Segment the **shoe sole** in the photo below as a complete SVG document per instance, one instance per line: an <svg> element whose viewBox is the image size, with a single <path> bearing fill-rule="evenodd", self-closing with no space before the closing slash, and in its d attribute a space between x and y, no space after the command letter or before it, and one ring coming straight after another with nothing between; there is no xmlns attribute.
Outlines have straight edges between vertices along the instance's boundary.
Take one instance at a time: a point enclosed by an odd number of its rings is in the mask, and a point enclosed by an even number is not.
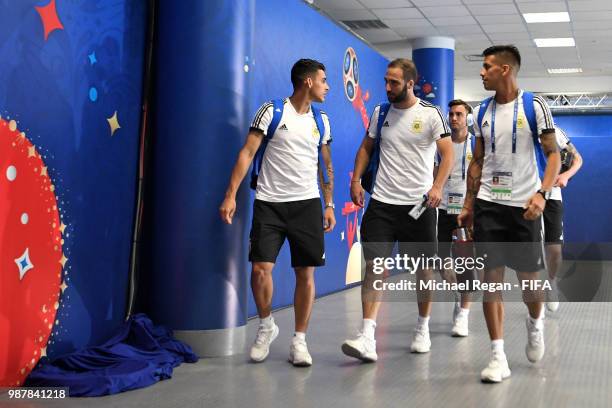
<svg viewBox="0 0 612 408"><path fill-rule="evenodd" d="M251 362L256 363L260 363L266 360L269 355L269 346L268 348L268 353L267 353L260 359L259 360L255 359L251 356L250 357ZM278 325L277 327L276 325L276 330L273 334L270 341L270 346L274 340L278 337L279 333Z"/></svg>
<svg viewBox="0 0 612 408"><path fill-rule="evenodd" d="M367 363L371 363L376 361L376 359L369 358L362 355L360 351L349 345L345 343L343 343L341 348L343 353L348 356L351 357L355 358Z"/></svg>
<svg viewBox="0 0 612 408"><path fill-rule="evenodd" d="M545 348L542 352L541 356L538 357L540 358L532 359L530 358L526 350L526 356L529 362L533 363L537 363L539 361L543 359L545 352Z"/></svg>
<svg viewBox="0 0 612 408"><path fill-rule="evenodd" d="M411 348L410 351L411 353L418 354L425 354L430 352L431 348L430 348L426 350L419 350Z"/></svg>
<svg viewBox="0 0 612 408"><path fill-rule="evenodd" d="M511 372L509 369L508 372L503 374L502 375L500 379L496 378L485 377L481 377L481 382L486 383L500 383L511 376Z"/></svg>
<svg viewBox="0 0 612 408"><path fill-rule="evenodd" d="M468 335L469 334L464 334L456 332L452 332L451 335L453 337L467 337Z"/></svg>
<svg viewBox="0 0 612 408"><path fill-rule="evenodd" d="M294 362L290 357L288 361L294 366L297 367L308 367L312 366L312 364L311 362L303 361Z"/></svg>

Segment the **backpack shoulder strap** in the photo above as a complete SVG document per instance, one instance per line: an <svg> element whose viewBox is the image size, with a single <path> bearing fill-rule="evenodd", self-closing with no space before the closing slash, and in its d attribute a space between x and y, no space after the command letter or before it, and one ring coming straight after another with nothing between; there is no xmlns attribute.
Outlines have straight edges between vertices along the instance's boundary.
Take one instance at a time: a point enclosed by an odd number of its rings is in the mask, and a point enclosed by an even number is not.
<svg viewBox="0 0 612 408"><path fill-rule="evenodd" d="M523 108L531 131L533 136L537 138L538 134L537 127L537 122L534 105L534 94L527 91L523 91L522 97L523 103Z"/></svg>
<svg viewBox="0 0 612 408"><path fill-rule="evenodd" d="M263 156L269 141L273 136L277 129L282 117L284 107L284 103L283 99L276 99L271 101L272 103L273 112L272 119L267 129L266 134L261 143L255 155L252 166L250 187L256 190L257 179L262 166Z"/></svg>
<svg viewBox="0 0 612 408"><path fill-rule="evenodd" d="M313 115L319 134L319 139L318 148L320 149L322 145L322 143L326 130L324 121L322 115L322 111L318 108L313 105L311 105L311 110L312 108Z"/></svg>
<svg viewBox="0 0 612 408"><path fill-rule="evenodd" d="M324 122L322 116L321 110L313 105L310 106L312 110L314 119L319 133L318 152L318 164L321 171L322 177L325 184L329 183L329 180L327 172L325 168L321 151L323 139L326 131Z"/></svg>
<svg viewBox="0 0 612 408"><path fill-rule="evenodd" d="M480 103L479 110L477 118L478 129L480 130L482 137L482 122L487 109L492 100L493 97L489 97L484 100Z"/></svg>
<svg viewBox="0 0 612 408"><path fill-rule="evenodd" d="M537 126L537 122L534 105L534 94L527 91L523 91L522 95L523 107L532 135L537 164L540 177L543 176L546 165L546 160L539 139Z"/></svg>
<svg viewBox="0 0 612 408"><path fill-rule="evenodd" d="M272 100L273 108L273 114L272 119L268 127L266 137L268 140L272 138L280 123L282 116L284 108L284 99L276 99Z"/></svg>
<svg viewBox="0 0 612 408"><path fill-rule="evenodd" d="M381 131L385 120L391 106L391 104L387 102L382 102L384 103L379 104L379 111L377 125L377 132L376 136L379 140L381 136Z"/></svg>

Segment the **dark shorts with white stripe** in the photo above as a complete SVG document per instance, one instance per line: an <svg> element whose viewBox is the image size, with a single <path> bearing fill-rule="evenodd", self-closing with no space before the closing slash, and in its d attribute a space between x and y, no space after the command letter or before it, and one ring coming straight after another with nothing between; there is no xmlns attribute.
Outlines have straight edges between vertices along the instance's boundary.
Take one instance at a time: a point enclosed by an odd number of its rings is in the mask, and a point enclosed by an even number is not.
<svg viewBox="0 0 612 408"><path fill-rule="evenodd" d="M526 209L491 202L480 199L476 199L474 211L474 238L476 242L477 256L484 258L485 270L506 266L519 272L535 272L541 270L544 266L541 236L541 218L531 221L522 218Z"/></svg>
<svg viewBox="0 0 612 408"><path fill-rule="evenodd" d="M321 202L319 198L287 202L268 202L260 200L255 200L253 208L253 219L250 235L249 262L268 262L275 263L279 252L286 238L289 242L292 267L300 267L321 266L325 265L323 218Z"/></svg>
<svg viewBox="0 0 612 408"><path fill-rule="evenodd" d="M564 208L562 200L548 200L543 213L544 227L544 241L546 245L553 244L563 244L563 216Z"/></svg>
<svg viewBox="0 0 612 408"><path fill-rule="evenodd" d="M398 253L403 256L404 254L416 258L421 256L431 257L435 254L436 238L436 212L434 208L427 208L416 221L409 214L414 205L402 205L388 204L371 198L363 218L360 231L365 260L372 260L376 258L385 258L391 256L396 242L398 242Z"/></svg>

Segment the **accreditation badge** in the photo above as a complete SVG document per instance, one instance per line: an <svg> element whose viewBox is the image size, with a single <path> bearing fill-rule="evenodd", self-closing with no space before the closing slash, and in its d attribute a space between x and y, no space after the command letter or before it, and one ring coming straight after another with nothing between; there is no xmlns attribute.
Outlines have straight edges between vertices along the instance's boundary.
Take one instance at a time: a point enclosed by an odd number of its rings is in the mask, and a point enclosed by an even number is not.
<svg viewBox="0 0 612 408"><path fill-rule="evenodd" d="M508 201L512 199L512 172L502 171L494 171L492 176L491 191L491 198L494 200L504 201Z"/></svg>

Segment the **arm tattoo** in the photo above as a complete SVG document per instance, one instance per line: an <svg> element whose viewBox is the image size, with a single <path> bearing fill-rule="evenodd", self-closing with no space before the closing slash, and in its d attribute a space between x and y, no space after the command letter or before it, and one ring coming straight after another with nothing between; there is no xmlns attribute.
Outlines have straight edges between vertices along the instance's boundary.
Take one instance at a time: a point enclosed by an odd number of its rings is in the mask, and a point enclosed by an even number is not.
<svg viewBox="0 0 612 408"><path fill-rule="evenodd" d="M323 169L319 168L319 180L322 190L325 204L333 202L334 177L334 173L333 166L331 159L331 148L327 145L321 147L324 149L322 154L323 158L324 171L326 171L328 179L328 183L325 183L323 177L322 170Z"/></svg>
<svg viewBox="0 0 612 408"><path fill-rule="evenodd" d="M554 133L550 133L542 134L540 137L541 143L544 153L547 157L551 154L558 152L558 145L557 145Z"/></svg>

